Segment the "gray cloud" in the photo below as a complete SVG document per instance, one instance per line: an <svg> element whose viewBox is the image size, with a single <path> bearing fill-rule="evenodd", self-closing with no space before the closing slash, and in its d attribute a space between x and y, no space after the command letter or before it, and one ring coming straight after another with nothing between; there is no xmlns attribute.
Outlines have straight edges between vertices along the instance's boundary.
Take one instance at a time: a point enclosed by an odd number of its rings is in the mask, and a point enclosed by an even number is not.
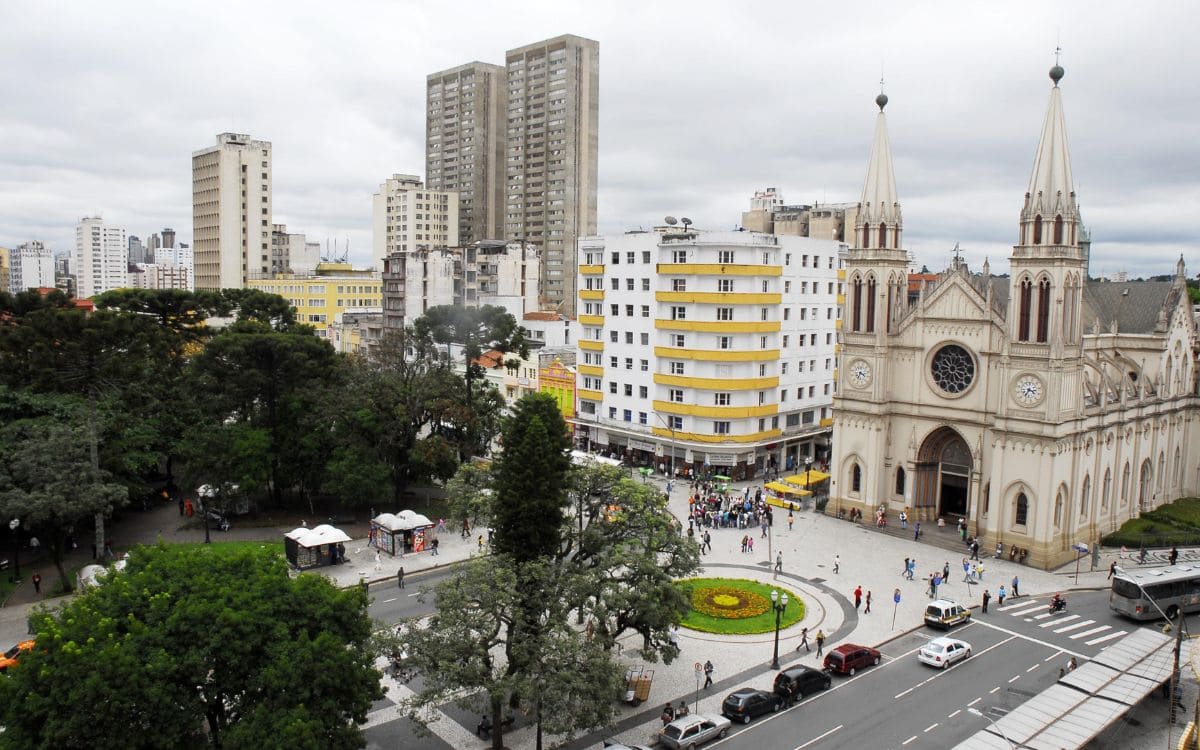
<svg viewBox="0 0 1200 750"><path fill-rule="evenodd" d="M229 129L274 142L275 218L317 240L349 241L357 261L370 256L370 194L392 172L424 173L424 75L473 59L502 63L505 49L569 31L601 42L600 228L604 233L654 225L666 214L689 215L700 227L733 228L755 189L776 186L790 202L857 201L872 131L881 65L886 74L889 125L908 243L920 263L942 267L957 241L974 267L988 256L997 272L1005 269L1050 87L1046 75L1059 34L1065 51L1064 99L1079 196L1093 239L1093 272L1168 273L1180 252L1200 271L1190 213L1200 195L1200 150L1193 132L1200 105L1189 77L1200 65L1192 37L1200 11L1191 3L1116 3L798 3L755 6L722 2L597 3L363 2L156 3L118 0L99 4L2 4L0 38L7 62L0 71L0 245L41 238L60 251L71 248L75 220L96 211L142 237L167 225L190 237L190 154Z"/></svg>

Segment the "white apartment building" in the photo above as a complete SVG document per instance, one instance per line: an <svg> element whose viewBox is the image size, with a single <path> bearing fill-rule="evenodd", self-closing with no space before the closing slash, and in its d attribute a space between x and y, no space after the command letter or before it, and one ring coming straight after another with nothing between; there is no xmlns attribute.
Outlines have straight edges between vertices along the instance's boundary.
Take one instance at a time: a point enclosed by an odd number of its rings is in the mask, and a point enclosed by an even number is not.
<svg viewBox="0 0 1200 750"><path fill-rule="evenodd" d="M128 286L128 242L126 229L107 225L101 217L85 217L77 223L75 248L71 256L71 267L76 278L77 298L88 299L103 292Z"/></svg>
<svg viewBox="0 0 1200 750"><path fill-rule="evenodd" d="M134 288L157 289L191 289L192 275L191 268L170 264L141 263L133 265L135 270L129 273L129 286Z"/></svg>
<svg viewBox="0 0 1200 750"><path fill-rule="evenodd" d="M372 256L375 269L382 269L386 258L390 254L440 246L453 247L459 245L459 197L457 192L428 189L416 175L395 174L383 183L373 198L373 215Z"/></svg>
<svg viewBox="0 0 1200 750"><path fill-rule="evenodd" d="M21 244L10 252L9 291L15 294L31 289L55 287L55 263L52 251L41 242L35 240Z"/></svg>
<svg viewBox="0 0 1200 750"><path fill-rule="evenodd" d="M765 469L798 467L805 456L827 454L835 366L839 245L834 242L742 232L667 231L581 238L579 242L579 323L576 438L580 448L605 451L639 465L664 465L701 471L706 466L735 477L750 477Z"/></svg>
<svg viewBox="0 0 1200 750"><path fill-rule="evenodd" d="M201 289L242 288L250 275L270 273L272 218L272 151L271 142L256 140L245 134L224 133L217 136L217 146L193 152L193 230L195 287Z"/></svg>

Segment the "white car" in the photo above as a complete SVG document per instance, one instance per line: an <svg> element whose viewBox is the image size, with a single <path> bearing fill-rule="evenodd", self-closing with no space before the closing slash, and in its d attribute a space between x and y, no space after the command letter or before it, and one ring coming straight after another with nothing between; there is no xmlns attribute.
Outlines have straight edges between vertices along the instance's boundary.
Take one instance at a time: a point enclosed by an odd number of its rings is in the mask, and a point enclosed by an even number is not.
<svg viewBox="0 0 1200 750"><path fill-rule="evenodd" d="M659 734L659 744L674 750L693 750L699 745L718 738L723 738L730 729L731 723L729 719L719 715L709 715L694 714L674 720L663 727Z"/></svg>
<svg viewBox="0 0 1200 750"><path fill-rule="evenodd" d="M972 649L969 643L948 637L938 637L930 641L918 651L918 660L926 664L944 669L954 662L971 657Z"/></svg>

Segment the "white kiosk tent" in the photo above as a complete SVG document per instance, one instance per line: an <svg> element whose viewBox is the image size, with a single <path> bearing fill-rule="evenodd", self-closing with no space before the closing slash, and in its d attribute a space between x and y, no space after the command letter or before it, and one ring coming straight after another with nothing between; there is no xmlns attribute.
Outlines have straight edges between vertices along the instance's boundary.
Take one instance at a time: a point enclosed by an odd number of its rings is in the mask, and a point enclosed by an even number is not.
<svg viewBox="0 0 1200 750"><path fill-rule="evenodd" d="M351 538L344 532L328 524L323 524L313 528L299 527L285 534L285 553L289 563L301 570L333 564L340 559L337 549L339 545L350 542Z"/></svg>
<svg viewBox="0 0 1200 750"><path fill-rule="evenodd" d="M410 510L404 510L397 514L383 513L371 520L369 544L374 547L393 556L413 552L420 552L430 549L436 535L433 522L425 516Z"/></svg>

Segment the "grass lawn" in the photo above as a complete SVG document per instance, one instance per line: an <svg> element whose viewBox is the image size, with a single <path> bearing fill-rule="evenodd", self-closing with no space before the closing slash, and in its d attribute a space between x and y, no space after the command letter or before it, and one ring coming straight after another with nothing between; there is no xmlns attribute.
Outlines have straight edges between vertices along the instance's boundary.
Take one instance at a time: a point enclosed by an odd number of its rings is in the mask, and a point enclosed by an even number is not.
<svg viewBox="0 0 1200 750"><path fill-rule="evenodd" d="M1102 543L1109 546L1141 547L1146 546L1167 546L1179 544L1200 544L1200 498L1182 498L1125 522L1117 531L1103 537Z"/></svg>
<svg viewBox="0 0 1200 750"><path fill-rule="evenodd" d="M214 541L207 545L202 542L194 543L184 543L172 544L173 547L186 548L194 548L198 553L207 547L210 554L225 555L231 555L247 550L274 549L281 558L284 554L284 547L282 539L274 541Z"/></svg>
<svg viewBox="0 0 1200 750"><path fill-rule="evenodd" d="M802 619L805 611L804 603L794 592L782 587L745 579L711 578L694 578L679 581L675 584L687 595L690 602L697 595L704 596L703 592L718 589L726 590L733 589L744 593L746 597L743 603L756 602L760 609L764 598L769 606L771 592L775 591L788 596L788 604L780 619L780 628L786 627ZM703 632L729 634L753 634L771 632L775 627L775 613L768 605L766 610L754 616L735 618L714 616L700 611L693 607L683 619L680 626Z"/></svg>

